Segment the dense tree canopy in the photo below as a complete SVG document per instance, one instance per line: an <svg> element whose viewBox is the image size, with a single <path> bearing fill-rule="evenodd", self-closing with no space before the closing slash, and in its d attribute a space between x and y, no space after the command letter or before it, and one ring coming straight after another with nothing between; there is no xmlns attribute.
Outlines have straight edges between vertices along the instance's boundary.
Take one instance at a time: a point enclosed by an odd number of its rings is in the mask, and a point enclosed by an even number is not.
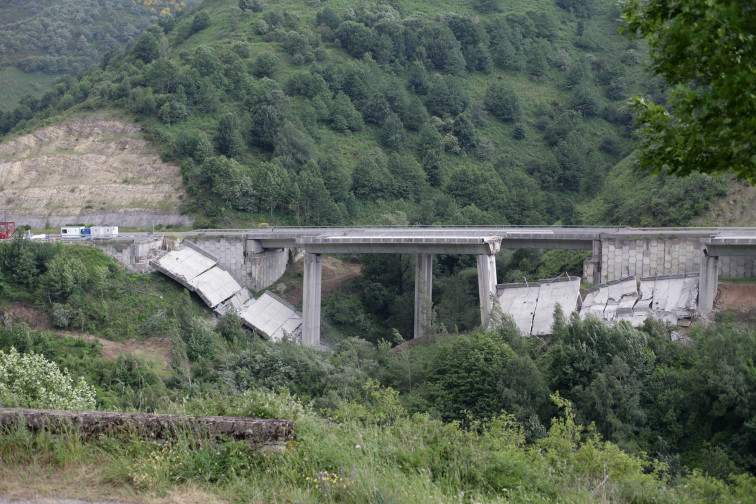
<svg viewBox="0 0 756 504"><path fill-rule="evenodd" d="M756 81L756 10L752 2L744 0L691 0L670 2L663 0L630 0L624 4L623 14L630 34L648 39L651 49L652 69L664 79L669 90L669 102L667 106L652 103L641 98L635 100L639 132L642 167L659 172L686 174L696 171L715 174L729 172L756 183Z"/></svg>

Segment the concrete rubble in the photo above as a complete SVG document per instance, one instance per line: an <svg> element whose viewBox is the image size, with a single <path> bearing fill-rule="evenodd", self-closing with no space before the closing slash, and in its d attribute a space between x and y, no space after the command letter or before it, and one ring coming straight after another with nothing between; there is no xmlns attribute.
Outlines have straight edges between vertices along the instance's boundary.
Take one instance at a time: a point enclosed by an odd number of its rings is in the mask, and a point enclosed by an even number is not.
<svg viewBox="0 0 756 504"><path fill-rule="evenodd" d="M610 324L625 320L635 327L640 327L649 316L677 325L688 325L697 314L698 274L688 274L686 275L671 275L641 278L639 283L635 276L631 276L597 286L589 290L583 303L581 318L592 314Z"/></svg>
<svg viewBox="0 0 756 504"><path fill-rule="evenodd" d="M649 316L676 325L688 326L697 315L697 304L699 281L697 274L682 274L642 278L638 280L635 276L629 276L590 288L581 303L579 293L579 278L545 280L535 283L497 285L497 295L502 311L512 317L517 327L526 335L550 334L553 321L553 310L560 303L565 314L578 310L581 317L594 316L611 325L625 320L635 327L640 327Z"/></svg>
<svg viewBox="0 0 756 504"><path fill-rule="evenodd" d="M247 289L227 269L220 265L215 257L188 240L184 240L181 245L157 259L150 262L156 269L198 295L216 314L221 315L232 309L238 313L244 325L273 340L280 341L285 335L297 339L301 339L302 314L291 305L272 293L266 291L258 300L252 297Z"/></svg>
<svg viewBox="0 0 756 504"><path fill-rule="evenodd" d="M301 340L302 315L294 307L271 292L267 291L255 301L245 304L240 311L239 314L244 324L253 329L268 336L272 341L280 341L286 336Z"/></svg>
<svg viewBox="0 0 756 504"><path fill-rule="evenodd" d="M650 309L654 317L679 325L688 325L697 316L697 300L699 288L699 275L690 274L640 278L640 290L642 298L650 300Z"/></svg>
<svg viewBox="0 0 756 504"><path fill-rule="evenodd" d="M587 291L580 313L582 318L592 315L611 323L623 320L631 321L633 317L633 308L639 300L636 278L632 275L594 287Z"/></svg>

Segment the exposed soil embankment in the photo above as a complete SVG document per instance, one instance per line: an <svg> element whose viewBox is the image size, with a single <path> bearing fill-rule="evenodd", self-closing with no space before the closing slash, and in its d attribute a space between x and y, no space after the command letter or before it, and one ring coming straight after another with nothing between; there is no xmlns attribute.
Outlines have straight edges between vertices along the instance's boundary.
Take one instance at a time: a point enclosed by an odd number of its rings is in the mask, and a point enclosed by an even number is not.
<svg viewBox="0 0 756 504"><path fill-rule="evenodd" d="M349 262L345 262L331 256L323 255L321 293L328 293L337 289L344 282L360 275L361 269L361 264ZM303 297L303 290L301 281L292 287L285 296L286 301L296 306L301 305ZM299 260L289 267L289 270L294 273L302 273L304 265L303 260ZM280 282L271 288L280 292L286 291L287 286Z"/></svg>
<svg viewBox="0 0 756 504"><path fill-rule="evenodd" d="M0 144L0 209L7 212L6 219L13 219L19 224L27 224L42 228L48 219L51 227L73 222L119 225L125 227L158 224L190 224L192 219L180 214L182 200L186 198L179 167L162 161L154 149L144 140L139 126L102 116L71 120L58 125L46 127Z"/></svg>
<svg viewBox="0 0 756 504"><path fill-rule="evenodd" d="M151 362L155 371L162 375L166 375L170 370L170 362L172 350L171 340L164 338L134 339L117 342L97 337L93 335L79 332L57 330L53 328L51 318L45 310L25 302L17 302L7 307L4 311L0 310L0 324L7 320L12 320L16 322L25 322L34 330L51 332L59 336L73 337L82 339L86 341L96 341L101 345L103 359L114 359L123 354L131 354Z"/></svg>
<svg viewBox="0 0 756 504"><path fill-rule="evenodd" d="M720 311L720 310L733 311L743 313L756 313L756 284L720 283L718 287L714 305L715 310Z"/></svg>

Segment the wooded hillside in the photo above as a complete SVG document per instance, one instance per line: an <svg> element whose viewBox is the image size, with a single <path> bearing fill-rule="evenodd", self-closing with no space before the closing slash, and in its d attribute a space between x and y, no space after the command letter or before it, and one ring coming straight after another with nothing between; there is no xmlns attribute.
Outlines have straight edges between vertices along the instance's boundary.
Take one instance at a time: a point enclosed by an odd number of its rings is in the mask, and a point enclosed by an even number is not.
<svg viewBox="0 0 756 504"><path fill-rule="evenodd" d="M0 96L4 105L15 106L21 96L29 92L34 96L41 96L53 84L55 76L67 74L78 76L99 63L105 53L118 51L128 42L139 35L148 25L156 21L159 15L176 14L195 4L199 0L75 0L5 0L0 7L0 78L3 83L3 90Z"/></svg>
<svg viewBox="0 0 756 504"><path fill-rule="evenodd" d="M262 222L317 225L359 223L529 224L619 222L610 212L577 212L576 205L592 199L602 188L612 167L632 151L632 118L624 101L633 93L664 100L659 81L643 73L646 48L619 35L619 9L610 1L512 3L489 1L442 3L419 1L366 2L357 6L346 1L265 3L261 0L205 1L193 11L177 15L164 14L122 53L108 55L100 68L78 80L63 81L39 100L29 97L0 116L0 133L22 131L72 108L118 107L133 114L153 141L163 146L163 158L179 161L191 199L186 210L199 216L198 225L225 226ZM644 203L632 216L647 215L646 224L683 224L724 191L722 184L708 177L651 181L700 202L694 210L660 218Z"/></svg>

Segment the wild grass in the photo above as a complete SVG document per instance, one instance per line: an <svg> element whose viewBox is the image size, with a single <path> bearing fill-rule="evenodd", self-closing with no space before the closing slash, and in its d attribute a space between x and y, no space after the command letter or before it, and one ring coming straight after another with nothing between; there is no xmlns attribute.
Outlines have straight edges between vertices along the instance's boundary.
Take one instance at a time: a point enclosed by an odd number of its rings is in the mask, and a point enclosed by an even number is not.
<svg viewBox="0 0 756 504"><path fill-rule="evenodd" d="M728 483L694 473L675 483L668 478L663 464L649 463L591 435L581 440L582 427L576 425L569 405L557 397L564 415L554 421L547 437L533 444L525 444L521 427L507 414L485 423L445 424L426 415L409 416L398 408L391 417L384 414L391 394L384 395L356 417L333 420L322 417L285 394L251 394L246 399L251 402L265 401L272 413L295 418L296 440L281 452L248 451L242 442L218 442L179 433L177 438L159 444L135 437L102 437L84 443L74 430L65 436L29 432L24 426L4 430L0 436L0 455L5 463L5 486L20 476L19 467L29 466L63 474L67 469L91 468L97 476L91 482L93 494L111 486L141 501L175 495L190 489L213 498L237 502L345 502L349 503L430 502L452 503L527 502L744 502L756 495L756 477L738 476ZM213 401L193 401L193 412L217 413ZM251 405L239 400L231 414L247 412ZM344 413L361 410L356 404L343 404ZM28 490L39 492L32 482Z"/></svg>
<svg viewBox="0 0 756 504"><path fill-rule="evenodd" d="M26 73L13 67L5 67L0 72L0 102L2 110L7 111L12 110L19 102L20 98L27 94L40 95L50 88L59 76L47 74L42 72Z"/></svg>

